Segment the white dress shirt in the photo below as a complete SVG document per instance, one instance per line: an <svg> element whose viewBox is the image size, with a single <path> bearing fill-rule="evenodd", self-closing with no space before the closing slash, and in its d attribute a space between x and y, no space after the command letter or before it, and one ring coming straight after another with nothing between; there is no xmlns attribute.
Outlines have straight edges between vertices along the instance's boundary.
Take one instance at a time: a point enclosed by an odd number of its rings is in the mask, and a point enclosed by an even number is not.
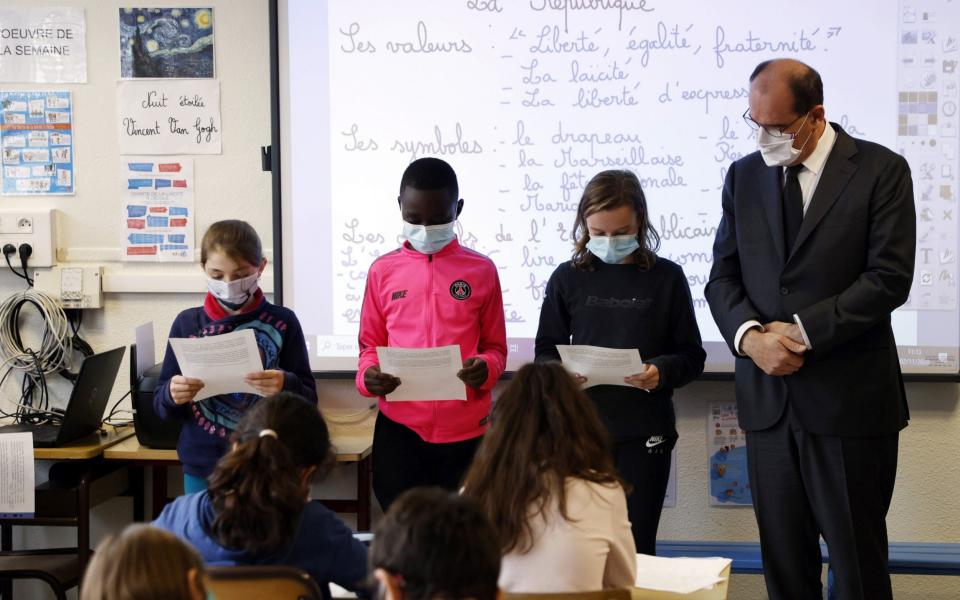
<svg viewBox="0 0 960 600"><path fill-rule="evenodd" d="M828 121L815 148L802 164L803 168L799 172L797 176L802 192L803 206L803 214L805 215L818 185L827 160L838 136ZM761 323L755 320L748 320L739 327L735 335L734 346L740 355L744 356L740 345L744 334L752 328L758 328L763 332L763 327ZM793 314L793 320L798 325L805 345L808 350L812 349L809 339L797 314ZM783 167L784 175L787 167Z"/></svg>

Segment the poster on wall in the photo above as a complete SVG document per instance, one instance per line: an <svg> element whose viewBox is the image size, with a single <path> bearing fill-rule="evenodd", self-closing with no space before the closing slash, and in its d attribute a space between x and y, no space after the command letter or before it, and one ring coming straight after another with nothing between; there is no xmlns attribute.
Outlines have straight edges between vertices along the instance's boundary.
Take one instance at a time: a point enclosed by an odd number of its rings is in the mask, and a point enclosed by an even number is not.
<svg viewBox="0 0 960 600"><path fill-rule="evenodd" d="M79 7L0 7L0 83L87 83L84 10Z"/></svg>
<svg viewBox="0 0 960 600"><path fill-rule="evenodd" d="M214 53L213 8L178 8L119 8L119 30L121 78L214 78Z"/></svg>
<svg viewBox="0 0 960 600"><path fill-rule="evenodd" d="M70 195L75 193L75 179L72 131L72 104L70 91L22 92L0 92L0 151L2 155L2 194L7 195Z"/></svg>
<svg viewBox="0 0 960 600"><path fill-rule="evenodd" d="M194 252L194 181L192 160L184 157L123 157L121 161L122 208L123 228L122 259L126 261L144 261L157 262L192 261Z"/></svg>
<svg viewBox="0 0 960 600"><path fill-rule="evenodd" d="M737 505L752 505L752 500L747 465L746 434L739 426L736 402L728 403L710 403L707 421L707 447L709 455L709 502L710 506Z"/></svg>
<svg viewBox="0 0 960 600"><path fill-rule="evenodd" d="M118 82L117 95L119 145L121 154L221 154L220 95L219 80L129 80Z"/></svg>

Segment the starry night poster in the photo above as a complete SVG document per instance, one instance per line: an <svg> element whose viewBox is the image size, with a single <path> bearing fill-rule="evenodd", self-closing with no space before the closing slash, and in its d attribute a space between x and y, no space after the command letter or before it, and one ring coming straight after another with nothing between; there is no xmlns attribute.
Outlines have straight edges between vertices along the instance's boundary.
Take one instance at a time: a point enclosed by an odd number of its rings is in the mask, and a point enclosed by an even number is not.
<svg viewBox="0 0 960 600"><path fill-rule="evenodd" d="M119 8L119 18L121 78L214 78L214 53L213 8Z"/></svg>

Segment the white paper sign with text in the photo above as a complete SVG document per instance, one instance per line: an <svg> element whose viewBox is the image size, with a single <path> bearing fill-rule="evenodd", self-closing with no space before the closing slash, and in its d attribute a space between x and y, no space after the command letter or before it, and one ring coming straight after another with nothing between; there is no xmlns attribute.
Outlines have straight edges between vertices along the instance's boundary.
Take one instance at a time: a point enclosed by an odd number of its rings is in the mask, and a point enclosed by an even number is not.
<svg viewBox="0 0 960 600"><path fill-rule="evenodd" d="M221 154L220 92L218 80L150 80L146 81L119 81L117 94L119 146L121 154Z"/></svg>
<svg viewBox="0 0 960 600"><path fill-rule="evenodd" d="M85 22L83 9L79 7L22 7L0 7L0 82L6 83L27 82L50 83L87 83L87 74L85 43Z"/></svg>

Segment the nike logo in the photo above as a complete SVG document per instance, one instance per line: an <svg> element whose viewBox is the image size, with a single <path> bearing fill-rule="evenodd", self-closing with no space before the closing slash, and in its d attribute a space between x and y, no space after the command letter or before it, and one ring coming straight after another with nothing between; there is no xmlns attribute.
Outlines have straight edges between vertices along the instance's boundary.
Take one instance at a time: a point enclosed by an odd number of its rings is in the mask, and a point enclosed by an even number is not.
<svg viewBox="0 0 960 600"><path fill-rule="evenodd" d="M651 448L659 445L665 442L667 440L662 436L650 436L646 442L646 447Z"/></svg>

